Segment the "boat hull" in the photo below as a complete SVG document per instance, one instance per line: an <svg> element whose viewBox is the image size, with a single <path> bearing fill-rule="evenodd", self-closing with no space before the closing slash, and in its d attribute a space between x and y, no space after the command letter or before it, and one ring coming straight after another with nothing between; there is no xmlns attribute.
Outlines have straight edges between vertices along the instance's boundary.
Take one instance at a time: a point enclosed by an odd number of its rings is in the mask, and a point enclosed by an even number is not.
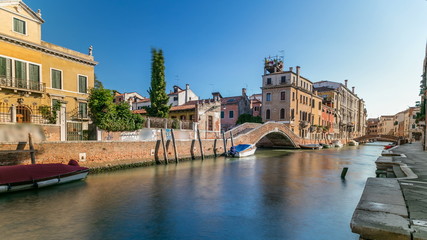
<svg viewBox="0 0 427 240"><path fill-rule="evenodd" d="M253 148L240 152L239 152L234 156L237 157L245 157L250 156L255 154L256 148L257 147L253 147Z"/></svg>
<svg viewBox="0 0 427 240"><path fill-rule="evenodd" d="M305 145L300 145L301 150L302 149L305 149L318 150L323 148L322 145L316 144L307 144Z"/></svg>
<svg viewBox="0 0 427 240"><path fill-rule="evenodd" d="M0 185L0 193L3 193L20 191L39 188L42 188L55 185L62 184L74 181L78 181L84 179L88 175L89 171L90 170L84 170L82 171L81 171L53 178L35 181L31 183L13 184L6 184Z"/></svg>

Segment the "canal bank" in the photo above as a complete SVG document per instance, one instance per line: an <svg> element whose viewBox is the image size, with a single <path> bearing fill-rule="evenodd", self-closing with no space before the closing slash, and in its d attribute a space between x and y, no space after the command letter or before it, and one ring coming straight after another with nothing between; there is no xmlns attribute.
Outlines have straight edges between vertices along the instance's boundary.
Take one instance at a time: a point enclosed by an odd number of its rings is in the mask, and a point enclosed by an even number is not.
<svg viewBox="0 0 427 240"><path fill-rule="evenodd" d="M396 178L368 178L364 191L357 206L352 218L351 225L352 231L360 235L362 239L427 239L427 152L424 152L420 143L416 142L417 143L401 145L389 152L385 152L384 156L377 158L377 168L380 172L386 170L386 176Z"/></svg>

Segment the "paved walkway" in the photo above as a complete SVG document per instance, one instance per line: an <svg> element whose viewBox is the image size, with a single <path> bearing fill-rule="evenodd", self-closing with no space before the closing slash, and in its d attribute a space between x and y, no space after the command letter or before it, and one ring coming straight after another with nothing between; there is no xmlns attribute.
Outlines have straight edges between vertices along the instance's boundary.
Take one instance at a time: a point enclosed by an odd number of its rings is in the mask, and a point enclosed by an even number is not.
<svg viewBox="0 0 427 240"><path fill-rule="evenodd" d="M383 156L376 161L377 169L388 177L398 177L396 178L368 178L364 191L354 213L350 224L352 231L359 234L362 239L376 239L385 240L398 239L419 240L423 239L427 240L427 152L424 152L420 143L414 143L412 144L405 144L393 149L392 152L383 152Z"/></svg>
<svg viewBox="0 0 427 240"><path fill-rule="evenodd" d="M413 234L413 239L427 239L427 152L423 151L421 143L417 142L415 143L402 145L392 151L394 153L398 153L406 155L406 157L393 157L393 160L400 161L408 166L417 176L417 178L409 179L398 179L404 196L408 211L408 215L410 222L410 227L415 231Z"/></svg>

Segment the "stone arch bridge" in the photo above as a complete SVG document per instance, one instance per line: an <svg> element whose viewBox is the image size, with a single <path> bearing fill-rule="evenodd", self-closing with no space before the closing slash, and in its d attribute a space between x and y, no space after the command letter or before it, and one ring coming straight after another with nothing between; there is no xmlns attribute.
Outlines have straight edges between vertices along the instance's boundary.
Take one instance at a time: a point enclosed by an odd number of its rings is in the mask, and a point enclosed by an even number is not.
<svg viewBox="0 0 427 240"><path fill-rule="evenodd" d="M232 133L234 142L235 145L240 144L254 144L258 146L271 147L276 147L299 148L299 144L307 144L311 141L300 137L291 131L291 129L284 124L275 122L268 122L263 124L257 123L245 123L234 128L230 130L225 133L226 138L230 139Z"/></svg>

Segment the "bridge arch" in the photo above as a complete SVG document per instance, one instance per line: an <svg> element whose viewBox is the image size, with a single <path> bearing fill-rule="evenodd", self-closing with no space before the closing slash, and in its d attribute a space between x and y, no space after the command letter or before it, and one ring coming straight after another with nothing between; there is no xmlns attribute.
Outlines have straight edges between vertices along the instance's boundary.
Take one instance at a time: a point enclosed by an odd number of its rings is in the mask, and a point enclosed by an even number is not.
<svg viewBox="0 0 427 240"><path fill-rule="evenodd" d="M235 143L240 144L254 144L258 146L273 147L277 147L298 148L302 141L302 139L294 133L292 131L289 127L282 123L272 122L268 122L263 124L244 124L237 127L229 131L235 136Z"/></svg>
<svg viewBox="0 0 427 240"><path fill-rule="evenodd" d="M298 148L298 146L293 140L293 139L284 132L280 130L272 130L268 132L267 132L261 136L257 139L254 140L254 144L259 147L275 147Z"/></svg>

